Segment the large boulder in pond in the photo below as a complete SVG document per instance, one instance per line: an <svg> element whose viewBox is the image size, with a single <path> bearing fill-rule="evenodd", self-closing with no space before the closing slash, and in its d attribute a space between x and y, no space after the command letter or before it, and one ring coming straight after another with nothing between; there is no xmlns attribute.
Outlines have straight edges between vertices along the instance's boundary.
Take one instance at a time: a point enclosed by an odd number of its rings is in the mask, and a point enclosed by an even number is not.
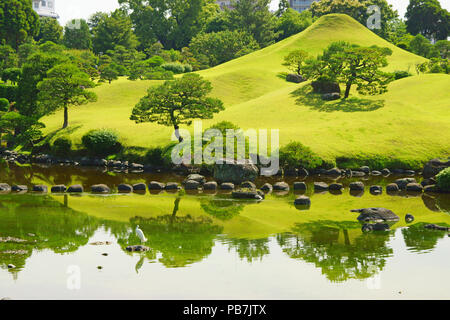
<svg viewBox="0 0 450 320"><path fill-rule="evenodd" d="M361 214L356 218L360 221L364 221L365 222L370 221L374 222L393 221L399 221L400 218L393 212L391 210L383 208L366 208L362 209L359 209L351 210L351 212L357 212Z"/></svg>
<svg viewBox="0 0 450 320"><path fill-rule="evenodd" d="M129 193L133 192L133 187L131 185L127 184L120 184L119 183L118 188L119 193Z"/></svg>
<svg viewBox="0 0 450 320"><path fill-rule="evenodd" d="M191 174L185 179L185 183L189 181L195 181L202 185L206 182L206 178L202 175L198 174Z"/></svg>
<svg viewBox="0 0 450 320"><path fill-rule="evenodd" d="M0 183L0 192L3 193L9 192L11 191L11 187L8 184L4 183Z"/></svg>
<svg viewBox="0 0 450 320"><path fill-rule="evenodd" d="M151 181L148 186L148 189L151 190L164 190L165 186L165 185L166 184L155 181Z"/></svg>
<svg viewBox="0 0 450 320"><path fill-rule="evenodd" d="M239 190L232 192L232 197L235 199L239 199L258 200L262 200L265 198L265 194L261 191L257 190L245 189L239 189Z"/></svg>
<svg viewBox="0 0 450 320"><path fill-rule="evenodd" d="M235 184L240 184L245 181L254 181L257 177L259 173L258 167L248 160L243 163L238 163L237 161L228 159L224 159L222 164L216 164L214 168L214 177L217 181L222 182L231 182Z"/></svg>
<svg viewBox="0 0 450 320"><path fill-rule="evenodd" d="M64 185L54 185L56 186L52 186L51 191L53 193L64 193L67 189L68 188Z"/></svg>
<svg viewBox="0 0 450 320"><path fill-rule="evenodd" d="M91 186L91 191L92 193L101 194L105 194L110 193L110 189L107 185L103 184L97 184L99 185L95 185Z"/></svg>
<svg viewBox="0 0 450 320"><path fill-rule="evenodd" d="M300 83L306 81L306 79L302 76L298 74L288 74L286 77L286 81L296 83Z"/></svg>
<svg viewBox="0 0 450 320"><path fill-rule="evenodd" d="M47 193L48 191L48 187L45 185L35 185L32 187L32 191L34 192L41 193Z"/></svg>
<svg viewBox="0 0 450 320"><path fill-rule="evenodd" d="M398 185L399 189L404 190L408 184L414 183L418 183L417 182L414 178L404 178L402 179L397 179L394 183Z"/></svg>
<svg viewBox="0 0 450 320"><path fill-rule="evenodd" d="M84 191L83 187L80 185L71 185L73 186L69 186L68 190L67 188L67 193L83 193Z"/></svg>
<svg viewBox="0 0 450 320"><path fill-rule="evenodd" d="M423 176L425 179L434 177L435 176L443 170L448 167L450 167L450 158L447 160L433 159L426 163L423 169Z"/></svg>

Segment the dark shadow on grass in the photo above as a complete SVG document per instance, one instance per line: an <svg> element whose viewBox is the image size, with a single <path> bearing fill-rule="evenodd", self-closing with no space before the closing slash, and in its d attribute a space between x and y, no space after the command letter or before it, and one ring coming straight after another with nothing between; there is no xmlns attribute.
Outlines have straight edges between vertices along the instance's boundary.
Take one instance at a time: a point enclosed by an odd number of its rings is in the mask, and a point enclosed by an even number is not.
<svg viewBox="0 0 450 320"><path fill-rule="evenodd" d="M277 75L277 77L281 79L286 80L286 78L288 74L287 72L279 72Z"/></svg>
<svg viewBox="0 0 450 320"><path fill-rule="evenodd" d="M291 93L292 96L296 97L296 103L300 105L304 105L314 110L322 112L334 112L338 111L347 112L367 112L374 111L383 107L385 104L384 100L377 100L363 99L355 97L333 101L326 101L321 98L321 94L312 93L312 88L310 85L306 85Z"/></svg>

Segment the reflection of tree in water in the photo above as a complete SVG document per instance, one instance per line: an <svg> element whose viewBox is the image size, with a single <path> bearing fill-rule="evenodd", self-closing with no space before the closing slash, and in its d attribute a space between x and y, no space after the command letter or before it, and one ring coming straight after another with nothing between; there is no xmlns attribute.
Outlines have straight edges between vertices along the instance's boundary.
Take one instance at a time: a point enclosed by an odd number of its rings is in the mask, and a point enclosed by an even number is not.
<svg viewBox="0 0 450 320"><path fill-rule="evenodd" d="M378 272L382 270L386 262L385 258L393 254L393 250L385 245L391 236L387 233L376 233L362 234L360 230L361 226L358 222L317 221L312 223L299 224L293 229L292 233L277 235L277 241L285 253L292 258L297 259L301 259L307 262L313 263L322 270L328 279L334 282L340 282L350 279L364 279L369 278ZM357 231L361 234L355 238L351 239L349 231Z"/></svg>
<svg viewBox="0 0 450 320"><path fill-rule="evenodd" d="M98 227L98 222L96 219L70 209L48 196L36 196L24 195L20 196L8 195L2 195L0 206L0 237L5 238L10 237L26 241L0 242L0 266L6 269L8 264L13 264L18 268L9 270L12 272L17 272L24 268L26 259L31 256L33 250L38 250L49 249L56 253L66 253L76 251L79 247L87 244L89 239Z"/></svg>
<svg viewBox="0 0 450 320"><path fill-rule="evenodd" d="M439 239L444 238L448 233L444 231L432 230L424 228L427 223L418 223L406 228L401 230L404 238L405 243L409 250L417 252L426 252L430 251L434 249ZM447 225L444 223L438 223L438 225Z"/></svg>
<svg viewBox="0 0 450 320"><path fill-rule="evenodd" d="M262 239L234 239L226 240L229 246L229 250L234 249L239 255L240 259L244 260L245 259L250 263L257 260L262 261L262 258L270 253L269 248L269 240L266 238Z"/></svg>
<svg viewBox="0 0 450 320"><path fill-rule="evenodd" d="M180 201L179 196L174 203L174 209L171 214L150 218L137 217L130 219L133 230L126 239L119 239L119 243L124 248L129 245L136 245L141 243L134 233L134 229L136 225L140 226L148 240L145 244L153 250L153 256L157 252L161 253L162 257L159 261L167 267L183 267L202 260L210 254L212 250L216 236L222 232L223 227L214 224L211 218L203 216L195 217L189 215L178 217L177 214Z"/></svg>
<svg viewBox="0 0 450 320"><path fill-rule="evenodd" d="M229 220L236 216L240 214L244 207L243 204L237 201L233 201L229 199L214 198L212 199L201 199L200 203L201 207L204 211L206 213L216 218L224 221Z"/></svg>

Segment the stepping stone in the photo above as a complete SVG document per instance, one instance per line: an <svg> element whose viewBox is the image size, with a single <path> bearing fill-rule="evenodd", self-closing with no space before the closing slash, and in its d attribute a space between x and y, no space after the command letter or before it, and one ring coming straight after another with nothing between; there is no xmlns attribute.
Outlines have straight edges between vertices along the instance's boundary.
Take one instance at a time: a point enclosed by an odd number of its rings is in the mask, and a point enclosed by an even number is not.
<svg viewBox="0 0 450 320"><path fill-rule="evenodd" d="M12 186L11 190L14 192L24 192L28 191L28 187L24 185L16 185Z"/></svg>
<svg viewBox="0 0 450 320"><path fill-rule="evenodd" d="M365 186L363 182L351 182L349 186L350 190L355 191L364 191Z"/></svg>
<svg viewBox="0 0 450 320"><path fill-rule="evenodd" d="M32 187L32 191L35 192L44 193L48 193L48 187L45 185L35 185Z"/></svg>
<svg viewBox="0 0 450 320"><path fill-rule="evenodd" d="M386 186L386 191L391 193L395 192L399 192L400 191L399 187L396 183L392 183Z"/></svg>
<svg viewBox="0 0 450 320"><path fill-rule="evenodd" d="M163 183L158 182L154 181L153 181L149 183L148 188L150 190L163 190L165 188L165 184Z"/></svg>
<svg viewBox="0 0 450 320"><path fill-rule="evenodd" d="M374 195L380 195L382 194L382 190L383 190L381 186L371 186L370 189L370 193Z"/></svg>
<svg viewBox="0 0 450 320"><path fill-rule="evenodd" d="M68 188L64 185L56 185L52 187L51 190L52 193L64 193L67 189Z"/></svg>
<svg viewBox="0 0 450 320"><path fill-rule="evenodd" d="M422 192L423 190L423 186L421 184L415 183L410 183L406 185L406 191L413 192Z"/></svg>
<svg viewBox="0 0 450 320"><path fill-rule="evenodd" d="M276 191L289 191L290 189L289 185L285 182L278 182L273 185L273 190Z"/></svg>
<svg viewBox="0 0 450 320"><path fill-rule="evenodd" d="M351 210L351 212L356 212L360 213L359 217L357 219L360 221L372 221L376 222L383 221L399 221L400 218L393 212L391 210L383 208L363 208L365 209L361 209Z"/></svg>
<svg viewBox="0 0 450 320"><path fill-rule="evenodd" d="M110 189L107 185L103 184L97 184L99 185L95 185L91 186L91 191L92 193L101 194L105 194L110 193Z"/></svg>
<svg viewBox="0 0 450 320"><path fill-rule="evenodd" d="M299 196L294 202L295 205L300 206L309 206L311 205L311 201L309 197L305 196Z"/></svg>
<svg viewBox="0 0 450 320"><path fill-rule="evenodd" d="M121 193L129 193L133 192L133 187L131 185L127 184L120 184L118 187L118 191Z"/></svg>
<svg viewBox="0 0 450 320"><path fill-rule="evenodd" d="M133 187L133 191L136 192L145 192L147 188L145 183L137 183L139 184L135 184L131 187Z"/></svg>
<svg viewBox="0 0 450 320"><path fill-rule="evenodd" d="M269 193L273 191L273 188L271 184L267 183L266 183L259 189L262 190L264 192Z"/></svg>
<svg viewBox="0 0 450 320"><path fill-rule="evenodd" d="M335 191L339 190L339 191L343 189L345 187L342 184L338 183L334 183L329 186L329 190L333 190Z"/></svg>
<svg viewBox="0 0 450 320"><path fill-rule="evenodd" d="M189 180L185 182L185 190L197 190L201 187L201 183L195 180Z"/></svg>
<svg viewBox="0 0 450 320"><path fill-rule="evenodd" d="M178 183L172 182L170 182L166 184L165 189L165 190L170 191L176 191L180 189L180 187Z"/></svg>
<svg viewBox="0 0 450 320"><path fill-rule="evenodd" d="M307 186L305 182L294 182L293 186L294 190L307 190Z"/></svg>
<svg viewBox="0 0 450 320"><path fill-rule="evenodd" d="M247 181L243 182L240 186L242 188L256 190L256 186L253 182L249 181Z"/></svg>
<svg viewBox="0 0 450 320"><path fill-rule="evenodd" d="M203 185L203 189L206 190L213 191L217 190L218 186L217 182L213 181L209 182L208 182Z"/></svg>
<svg viewBox="0 0 450 320"><path fill-rule="evenodd" d="M328 184L327 184L323 182L314 182L314 191L316 192L327 191L329 188Z"/></svg>
<svg viewBox="0 0 450 320"><path fill-rule="evenodd" d="M67 193L83 193L84 191L83 187L80 185L72 185L74 186L70 186L67 190Z"/></svg>
<svg viewBox="0 0 450 320"><path fill-rule="evenodd" d="M235 187L233 183L223 183L220 185L220 189L223 190L228 190L226 191L234 190Z"/></svg>

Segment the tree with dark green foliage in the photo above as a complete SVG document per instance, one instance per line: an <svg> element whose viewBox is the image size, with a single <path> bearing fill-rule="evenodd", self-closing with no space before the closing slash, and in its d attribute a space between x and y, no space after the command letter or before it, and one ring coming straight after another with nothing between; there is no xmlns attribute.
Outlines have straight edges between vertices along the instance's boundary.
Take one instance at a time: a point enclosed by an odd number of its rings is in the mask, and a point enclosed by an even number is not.
<svg viewBox="0 0 450 320"><path fill-rule="evenodd" d="M277 38L279 34L276 30L276 16L269 11L270 0L238 0L240 1L233 0L231 3L233 9L227 11L229 23L232 30L243 30L252 35L254 38L262 48L273 44Z"/></svg>
<svg viewBox="0 0 450 320"><path fill-rule="evenodd" d="M356 85L359 93L364 94L374 95L383 93L387 91L387 86L393 79L391 74L383 72L379 69L388 65L386 57L392 54L392 50L375 46L369 47L363 47L345 42L334 42L324 50L323 54L314 59L309 59L305 68L309 79L326 79L329 81L344 84L346 87L344 99L348 98L352 86Z"/></svg>
<svg viewBox="0 0 450 320"><path fill-rule="evenodd" d="M295 73L299 75L303 75L304 67L309 55L306 51L300 49L291 52L284 58L284 62L283 65L288 67L288 69Z"/></svg>
<svg viewBox="0 0 450 320"><path fill-rule="evenodd" d="M136 123L151 122L155 122L161 125L169 126L173 126L175 130L175 134L181 143L183 140L179 133L179 126L182 124L191 125L193 119L211 119L215 113L224 110L223 102L218 99L206 96L212 91L212 86L210 82L204 79L198 74L189 73L180 78L170 81L166 81L163 85L152 87L148 90L148 94L140 100L140 101L134 108L130 119L136 121Z"/></svg>
<svg viewBox="0 0 450 320"><path fill-rule="evenodd" d="M73 20L68 23L64 29L64 33L63 42L66 47L72 49L81 49L79 50L88 49L92 49L92 37L87 23L83 18L78 20Z"/></svg>
<svg viewBox="0 0 450 320"><path fill-rule="evenodd" d="M108 82L110 85L113 80L117 80L120 74L119 70L118 72L118 67L115 63L111 63L111 64L102 65L99 69L100 73L100 79L108 81Z"/></svg>
<svg viewBox="0 0 450 320"><path fill-rule="evenodd" d="M369 18L374 12L368 12L368 8L374 4L380 8L381 19L380 23L382 28L378 29L373 29L372 31L385 38L387 35L388 24L390 20L398 17L398 13L393 8L386 0L322 0L317 2L313 2L310 7L313 17L318 17L333 13L340 13L349 15L362 24L366 26Z"/></svg>
<svg viewBox="0 0 450 320"><path fill-rule="evenodd" d="M280 34L278 40L284 39L298 33L304 30L310 26L313 22L312 15L310 11L306 10L301 13L299 13L295 10L288 8L280 17L277 22L277 30Z"/></svg>
<svg viewBox="0 0 450 320"><path fill-rule="evenodd" d="M418 55L428 58L436 58L440 56L439 50L431 44L429 40L422 35L418 34L410 41L409 46L409 51L410 51Z"/></svg>
<svg viewBox="0 0 450 320"><path fill-rule="evenodd" d="M167 0L163 1L159 0L119 0L119 3L125 6L131 12L130 16L133 22L136 33L143 48L147 47L159 40L166 48L180 49L188 45L193 36L200 32L204 24L209 17L207 13L211 10L212 6L217 12L218 8L212 0L192 0L188 1L180 0Z"/></svg>
<svg viewBox="0 0 450 320"><path fill-rule="evenodd" d="M289 1L287 0L280 0L279 3L278 9L275 14L279 19L290 7Z"/></svg>
<svg viewBox="0 0 450 320"><path fill-rule="evenodd" d="M135 48L138 44L136 37L133 32L132 23L129 16L123 10L117 10L106 16L102 16L100 21L98 21L98 25L93 29L93 46L94 52L98 54L101 52L105 53L109 50L113 50L117 45L121 45L129 49Z"/></svg>
<svg viewBox="0 0 450 320"><path fill-rule="evenodd" d="M7 45L0 45L0 77L4 71L5 70L10 68L14 68L18 66L18 57L15 51L11 46Z"/></svg>
<svg viewBox="0 0 450 320"><path fill-rule="evenodd" d="M32 7L32 2L29 0L2 0L0 3L0 43L4 42L17 50L20 44L24 43L27 38L36 36L39 31L39 17Z"/></svg>
<svg viewBox="0 0 450 320"><path fill-rule="evenodd" d="M449 59L450 57L449 52L450 54L450 41L448 40L440 40L436 42L435 47L439 53L442 59Z"/></svg>
<svg viewBox="0 0 450 320"><path fill-rule="evenodd" d="M190 46L195 58L201 55L206 55L209 60L209 66L214 66L239 57L259 49L259 45L251 35L243 31L219 31L221 32L201 33L192 39Z"/></svg>
<svg viewBox="0 0 450 320"><path fill-rule="evenodd" d="M50 41L56 43L60 43L62 39L63 35L63 28L56 19L45 17L40 17L40 30L38 34L35 38L36 42L43 43Z"/></svg>
<svg viewBox="0 0 450 320"><path fill-rule="evenodd" d="M429 39L440 40L446 40L450 29L450 14L447 10L442 8L438 0L410 0L405 17L406 17L407 31L413 35L421 34Z"/></svg>
<svg viewBox="0 0 450 320"><path fill-rule="evenodd" d="M9 81L14 85L19 81L21 74L21 69L19 68L9 68L4 70L1 76L2 81L6 82Z"/></svg>
<svg viewBox="0 0 450 320"><path fill-rule="evenodd" d="M22 74L18 83L18 97L16 107L22 115L39 118L43 116L46 113L45 106L41 104L37 104L39 90L37 88L37 84L45 78L47 77L47 72L52 68L58 64L69 62L69 58L61 48L50 42L48 42L39 46L34 53L27 57L22 66Z"/></svg>
<svg viewBox="0 0 450 320"><path fill-rule="evenodd" d="M92 101L96 101L96 94L85 89L94 87L95 85L90 79L89 75L83 72L75 65L66 63L64 64L57 65L47 72L47 77L37 84L37 88L39 91L38 97L39 103L45 105L47 112L52 112L60 108L64 108L64 123L62 129L67 128L68 124L68 107L85 104Z"/></svg>

